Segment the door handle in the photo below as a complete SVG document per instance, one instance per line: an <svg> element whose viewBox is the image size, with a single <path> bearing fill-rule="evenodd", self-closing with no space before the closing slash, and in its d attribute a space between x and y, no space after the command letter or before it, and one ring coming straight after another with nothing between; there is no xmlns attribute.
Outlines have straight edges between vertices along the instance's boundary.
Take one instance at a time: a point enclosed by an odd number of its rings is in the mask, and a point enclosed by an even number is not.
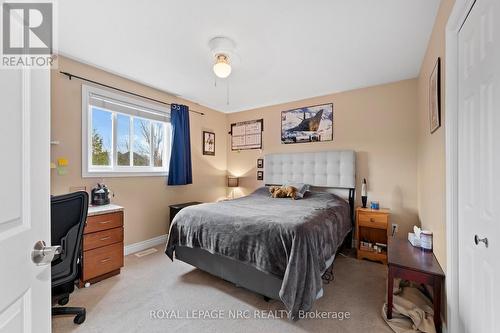
<svg viewBox="0 0 500 333"><path fill-rule="evenodd" d="M33 251L32 249L31 256L32 260L37 266L46 265L52 262L56 254L61 254L62 250L62 246L46 246L45 241L37 241L34 246Z"/></svg>
<svg viewBox="0 0 500 333"><path fill-rule="evenodd" d="M486 248L488 248L488 239L487 237L481 238L480 239L478 235L475 235L474 237L474 241L476 245L479 245L480 242L483 242L484 243Z"/></svg>

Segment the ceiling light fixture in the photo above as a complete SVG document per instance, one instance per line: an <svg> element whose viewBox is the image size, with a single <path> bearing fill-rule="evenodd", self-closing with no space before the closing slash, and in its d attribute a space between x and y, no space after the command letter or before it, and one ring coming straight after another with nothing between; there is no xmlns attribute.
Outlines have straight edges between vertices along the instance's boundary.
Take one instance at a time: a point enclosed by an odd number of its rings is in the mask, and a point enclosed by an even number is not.
<svg viewBox="0 0 500 333"><path fill-rule="evenodd" d="M220 53L216 55L216 61L214 65L213 66L213 70L216 76L220 78L227 78L231 73L232 68L229 61L229 57L225 54Z"/></svg>
<svg viewBox="0 0 500 333"><path fill-rule="evenodd" d="M234 41L226 37L220 36L211 39L208 43L214 60L213 71L218 78L227 78L231 73L234 65L238 62L239 58L235 52L236 45Z"/></svg>

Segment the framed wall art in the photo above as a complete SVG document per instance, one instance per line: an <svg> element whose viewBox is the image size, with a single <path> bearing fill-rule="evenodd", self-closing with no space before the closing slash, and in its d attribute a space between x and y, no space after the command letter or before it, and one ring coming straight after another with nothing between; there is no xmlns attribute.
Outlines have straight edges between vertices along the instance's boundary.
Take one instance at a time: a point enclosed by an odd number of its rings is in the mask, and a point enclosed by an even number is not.
<svg viewBox="0 0 500 333"><path fill-rule="evenodd" d="M430 132L431 134L435 132L441 125L441 108L440 104L441 100L440 95L440 58L438 58L432 72L430 76L429 89L429 110Z"/></svg>
<svg viewBox="0 0 500 333"><path fill-rule="evenodd" d="M215 133L206 131L203 131L203 155L209 155L214 156L215 154Z"/></svg>
<svg viewBox="0 0 500 333"><path fill-rule="evenodd" d="M231 124L231 149L234 150L262 149L262 139L263 123L263 119L258 119L260 120L255 120L242 122Z"/></svg>
<svg viewBox="0 0 500 333"><path fill-rule="evenodd" d="M264 160L262 158L258 158L260 159L257 159L257 167L258 169L262 169L264 166Z"/></svg>
<svg viewBox="0 0 500 333"><path fill-rule="evenodd" d="M314 142L331 141L333 140L333 103L306 107L281 112L281 143L286 144Z"/></svg>

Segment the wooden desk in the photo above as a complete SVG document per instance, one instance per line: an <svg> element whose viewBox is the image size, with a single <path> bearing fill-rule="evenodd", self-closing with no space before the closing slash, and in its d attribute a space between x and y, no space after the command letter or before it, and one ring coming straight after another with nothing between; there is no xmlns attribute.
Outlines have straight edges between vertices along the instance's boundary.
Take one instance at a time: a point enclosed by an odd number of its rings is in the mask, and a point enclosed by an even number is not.
<svg viewBox="0 0 500 333"><path fill-rule="evenodd" d="M393 290L394 278L399 278L433 286L433 297L434 321L437 333L441 332L441 290L443 281L445 275L432 252L426 252L419 248L414 247L406 240L401 240L390 238L388 245L388 258L387 315L388 320L392 318L393 295Z"/></svg>

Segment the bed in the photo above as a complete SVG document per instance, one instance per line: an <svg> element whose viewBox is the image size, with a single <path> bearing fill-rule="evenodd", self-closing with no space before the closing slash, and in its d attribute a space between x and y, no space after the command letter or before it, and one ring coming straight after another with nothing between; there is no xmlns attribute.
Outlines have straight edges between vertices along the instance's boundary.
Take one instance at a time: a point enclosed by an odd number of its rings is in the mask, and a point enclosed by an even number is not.
<svg viewBox="0 0 500 333"><path fill-rule="evenodd" d="M355 179L355 151L327 151L310 153L272 154L264 156L265 185L279 185L290 182L311 184L312 188L301 200L271 198L267 187L262 187L245 197L227 201L191 206L180 211L172 222L165 252L172 260L177 259L269 298L281 300L288 310L292 318L297 318L299 312L310 310L315 300L323 295L322 276L332 263L339 248L346 241L349 245L352 238Z"/></svg>

